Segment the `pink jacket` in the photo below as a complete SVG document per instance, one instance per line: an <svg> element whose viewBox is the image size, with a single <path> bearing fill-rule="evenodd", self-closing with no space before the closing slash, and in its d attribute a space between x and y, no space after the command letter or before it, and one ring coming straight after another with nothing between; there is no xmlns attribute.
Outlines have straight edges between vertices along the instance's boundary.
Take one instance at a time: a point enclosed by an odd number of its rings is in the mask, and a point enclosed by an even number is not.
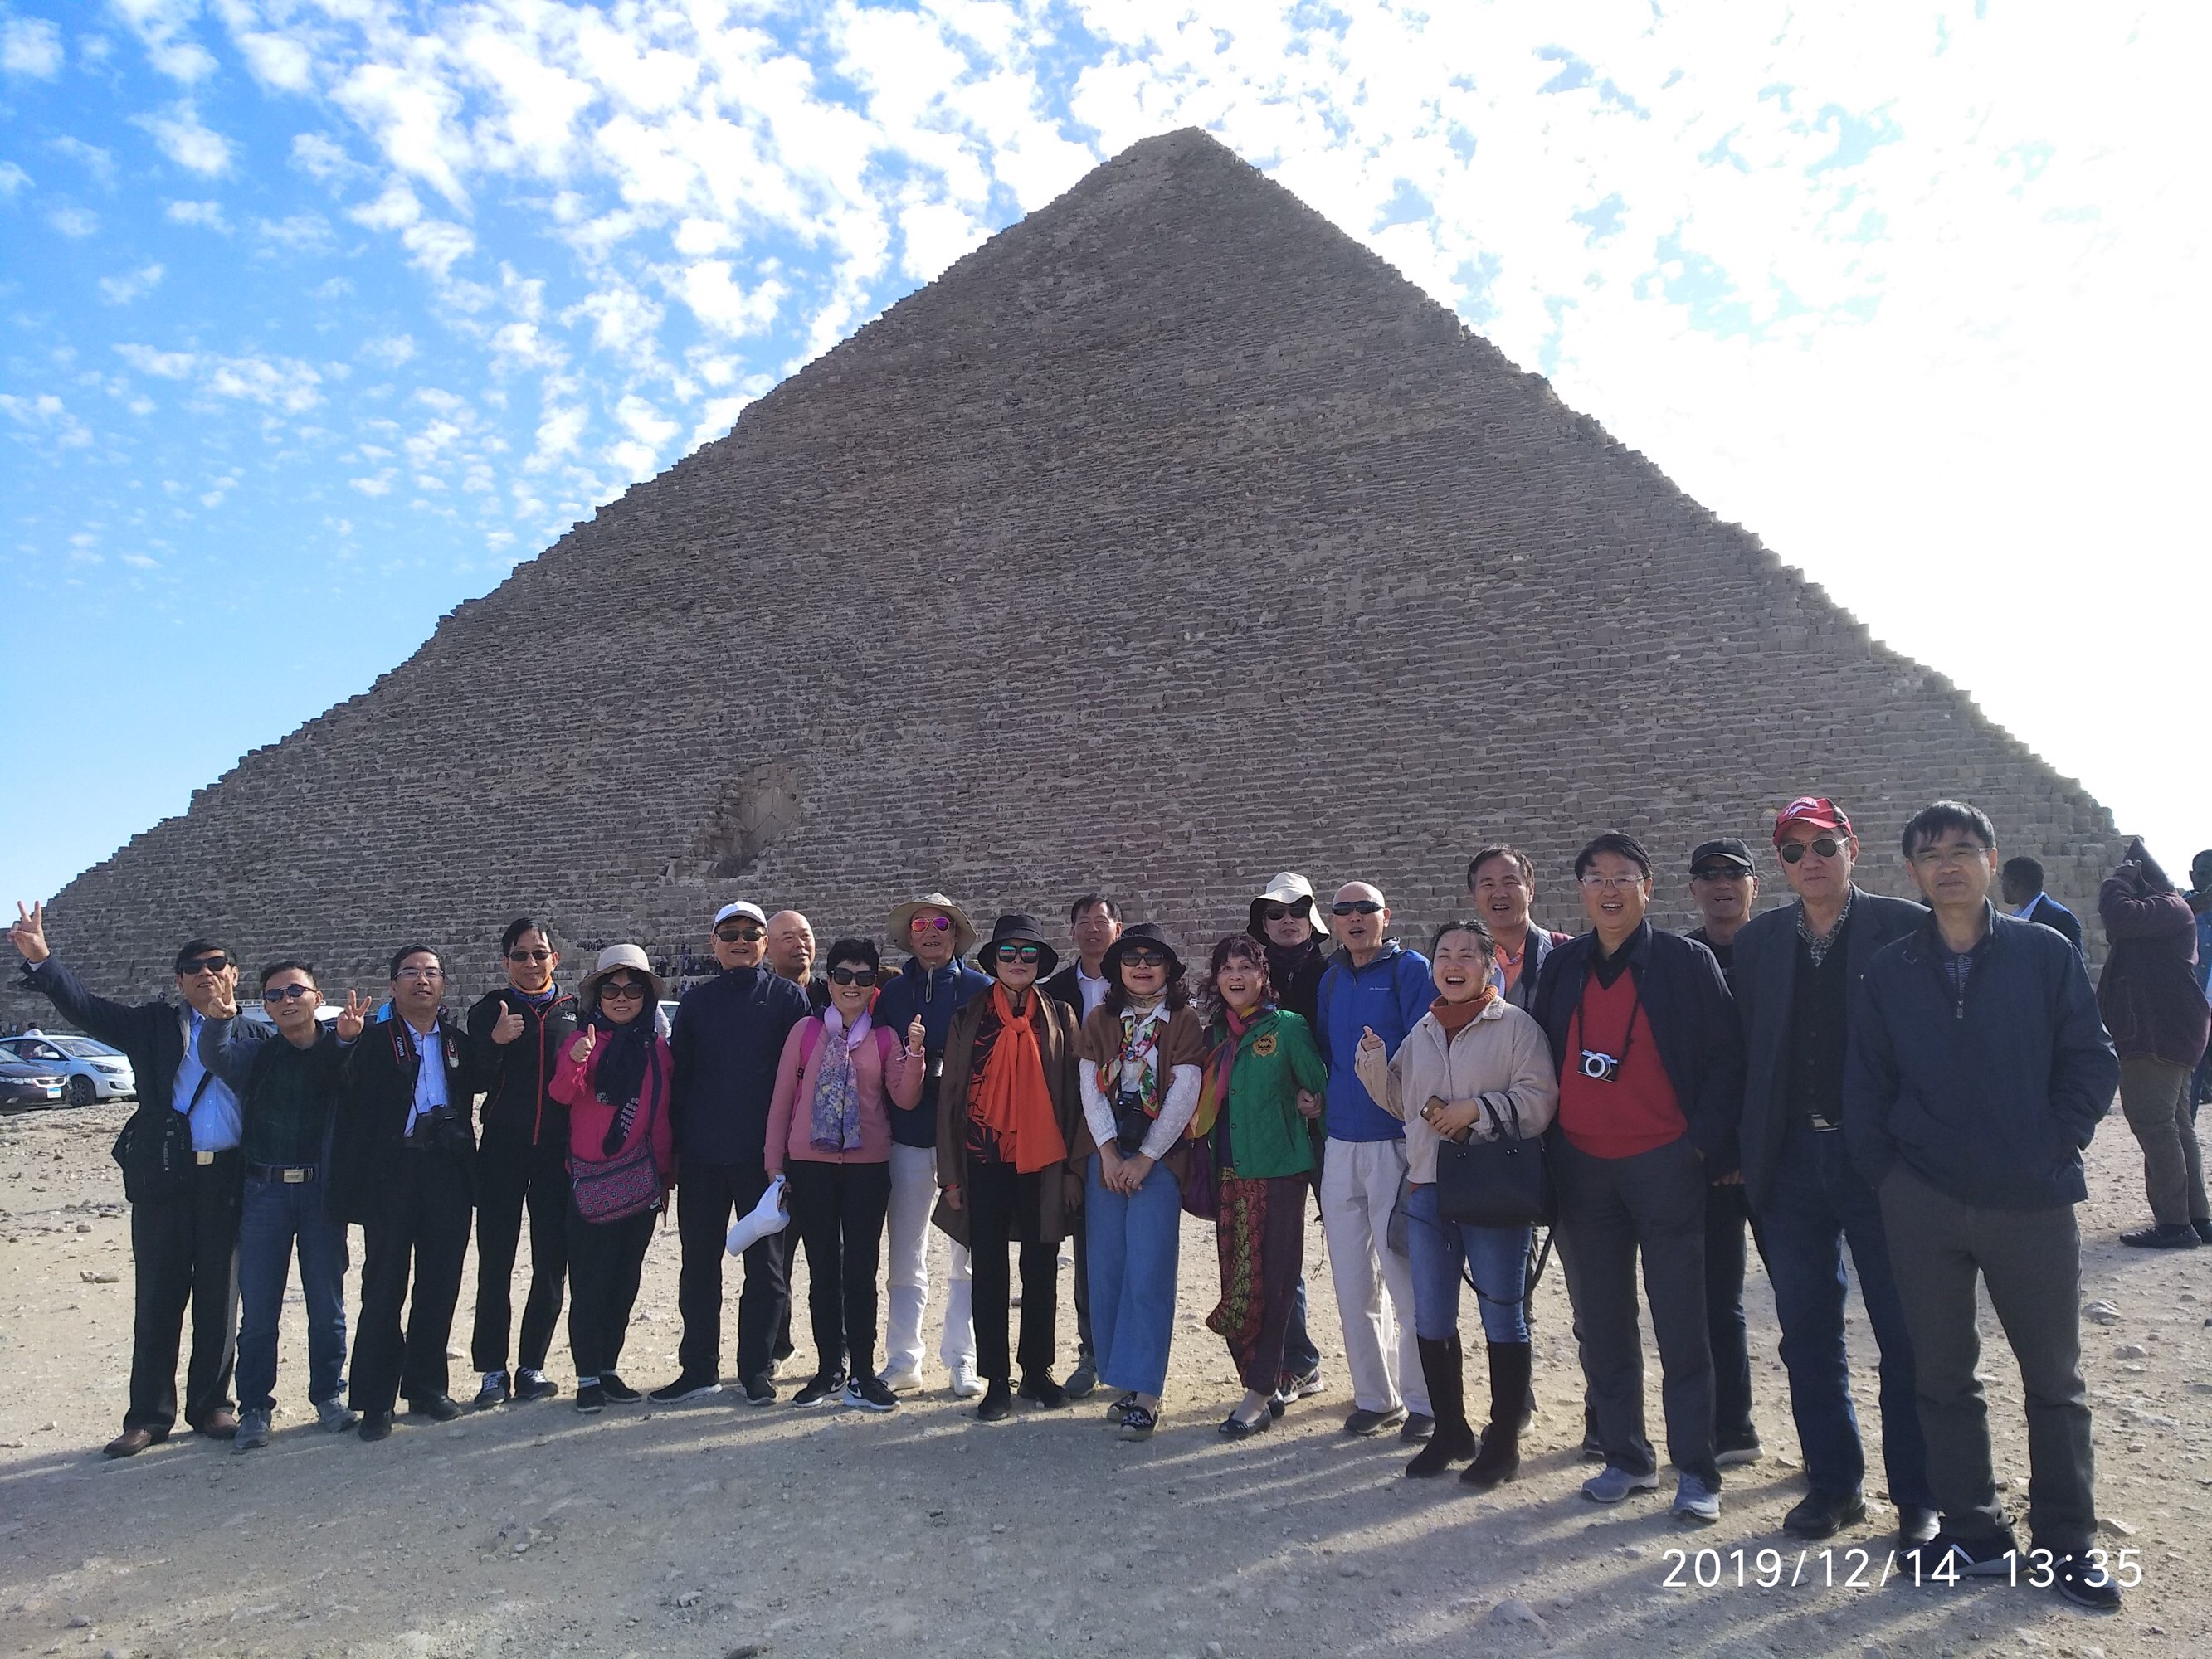
<svg viewBox="0 0 2212 1659"><path fill-rule="evenodd" d="M887 1102L908 1109L920 1103L927 1060L907 1057L902 1034L881 1027L872 1028L853 1055L860 1111L860 1146L851 1152L824 1151L811 1145L810 1103L825 1048L826 1026L818 1014L794 1024L787 1038L779 1065L766 1134L763 1164L771 1176L781 1171L787 1160L847 1164L888 1163L891 1144Z"/></svg>
<svg viewBox="0 0 2212 1659"><path fill-rule="evenodd" d="M617 1109L599 1100L595 1091L596 1068L605 1048L596 1045L589 1057L580 1065L571 1057L576 1039L573 1036L563 1040L550 1094L568 1105L570 1168L576 1157L595 1161L605 1159L603 1141ZM631 1151L650 1125L654 1164L665 1185L676 1174L673 1134L668 1106L668 1087L673 1064L666 1039L655 1037L630 1135L618 1149L617 1155Z"/></svg>

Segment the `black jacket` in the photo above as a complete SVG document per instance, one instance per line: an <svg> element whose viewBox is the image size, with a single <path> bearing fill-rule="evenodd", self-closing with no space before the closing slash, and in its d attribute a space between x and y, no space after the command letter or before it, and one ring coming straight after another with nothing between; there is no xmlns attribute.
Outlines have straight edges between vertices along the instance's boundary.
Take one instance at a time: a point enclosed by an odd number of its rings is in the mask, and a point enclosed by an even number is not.
<svg viewBox="0 0 2212 1659"><path fill-rule="evenodd" d="M2117 1054L2099 1015L2081 957L2055 930L1990 911L1990 931L1967 979L1964 999L1955 996L1943 965L1946 954L1932 913L1911 933L1876 951L1856 988L1850 1019L1843 1131L1858 1170L1875 1184L1900 1162L1929 1185L1964 1204L1988 1208L2041 1208L2082 1201L2087 1195L2081 1155L2112 1100L2120 1074Z"/></svg>
<svg viewBox="0 0 2212 1659"><path fill-rule="evenodd" d="M176 1076L185 1054L185 1009L166 999L131 1006L93 994L56 957L50 955L41 964L23 963L22 979L33 989L46 996L67 1020L95 1039L123 1051L131 1062L141 1109L154 1105L166 1109L173 1105Z"/></svg>
<svg viewBox="0 0 2212 1659"><path fill-rule="evenodd" d="M444 1015L438 1030L448 1103L457 1114L461 1146L447 1152L410 1149L405 1133L413 1106L419 1065L416 1035L395 1014L369 1025L347 1051L332 1144L331 1182L327 1200L340 1220L367 1224L381 1218L386 1196L404 1189L407 1158L459 1156L465 1170L474 1159L470 1106L475 1065L471 1039Z"/></svg>
<svg viewBox="0 0 2212 1659"><path fill-rule="evenodd" d="M488 994L470 1008L465 1019L471 1049L478 1066L471 1085L484 1094L480 1114L483 1153L512 1152L534 1147L550 1158L565 1160L568 1150L568 1108L548 1093L563 1043L576 1030L577 1005L574 994L563 993L542 1007L507 988ZM501 1014L511 1007L526 1021L523 1033L507 1045L495 1044L490 1034Z"/></svg>
<svg viewBox="0 0 2212 1659"><path fill-rule="evenodd" d="M1737 1125L1741 1115L1744 1069L1741 1035L1729 992L1715 957L1704 945L1679 935L1656 931L1646 920L1623 947L1661 1058L1687 1122L1689 1139L1702 1155L1708 1180L1719 1179L1737 1169ZM1571 1027L1597 945L1595 933L1584 933L1553 949L1542 963L1531 1013L1547 1033L1556 1065L1565 1070Z"/></svg>
<svg viewBox="0 0 2212 1659"><path fill-rule="evenodd" d="M242 1153L253 1163L328 1164L346 1052L332 1030L324 1028L308 1049L298 1049L277 1030L241 1019L208 1020L201 1026L198 1041L201 1062L229 1086L240 1103ZM283 1089L285 1075L276 1068L283 1067L322 1103L322 1131L303 1137L313 1144L283 1147L272 1158L260 1142L283 1138L270 1120L272 1092Z"/></svg>
<svg viewBox="0 0 2212 1659"><path fill-rule="evenodd" d="M1751 1205L1762 1209L1771 1196L1789 1112L1785 1079L1798 952L1798 904L1793 903L1750 918L1735 937L1733 985L1746 1054L1746 1073L1741 1124L1741 1163ZM1876 951L1915 930L1929 913L1912 902L1869 894L1855 887L1844 947L1847 999L1855 1000L1855 988Z"/></svg>
<svg viewBox="0 0 2212 1659"><path fill-rule="evenodd" d="M769 1108L784 1042L790 1029L810 1012L805 991L759 967L724 969L716 978L696 986L683 997L670 1039L674 1069L669 1111L678 1158L726 1165L758 1165L763 1159Z"/></svg>

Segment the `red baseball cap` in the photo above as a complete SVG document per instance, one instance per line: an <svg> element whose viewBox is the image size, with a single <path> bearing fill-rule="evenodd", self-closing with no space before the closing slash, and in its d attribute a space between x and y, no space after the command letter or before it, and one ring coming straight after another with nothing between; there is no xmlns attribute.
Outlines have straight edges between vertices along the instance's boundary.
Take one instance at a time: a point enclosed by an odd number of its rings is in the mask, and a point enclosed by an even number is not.
<svg viewBox="0 0 2212 1659"><path fill-rule="evenodd" d="M1773 843L1778 848L1781 847L1784 830L1794 823L1817 828L1841 830L1847 837L1853 833L1847 814L1833 802L1826 798L1802 797L1790 801L1777 816L1773 828Z"/></svg>

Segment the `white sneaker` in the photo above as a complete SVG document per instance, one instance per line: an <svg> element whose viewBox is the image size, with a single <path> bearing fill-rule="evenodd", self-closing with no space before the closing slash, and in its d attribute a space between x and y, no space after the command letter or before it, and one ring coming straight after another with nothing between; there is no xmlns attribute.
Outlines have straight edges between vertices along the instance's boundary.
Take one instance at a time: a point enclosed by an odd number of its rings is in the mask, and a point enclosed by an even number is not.
<svg viewBox="0 0 2212 1659"><path fill-rule="evenodd" d="M884 1388L895 1394L915 1392L922 1388L922 1375L919 1364L909 1364L884 1373L880 1379Z"/></svg>
<svg viewBox="0 0 2212 1659"><path fill-rule="evenodd" d="M964 1363L951 1370L951 1391L956 1398L975 1398L985 1393L986 1384L979 1378L972 1363Z"/></svg>

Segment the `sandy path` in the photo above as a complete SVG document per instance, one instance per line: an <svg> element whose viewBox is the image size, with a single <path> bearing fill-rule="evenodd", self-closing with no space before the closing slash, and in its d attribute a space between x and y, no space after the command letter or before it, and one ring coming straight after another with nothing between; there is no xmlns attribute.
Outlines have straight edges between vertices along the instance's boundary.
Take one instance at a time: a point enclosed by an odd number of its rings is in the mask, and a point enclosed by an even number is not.
<svg viewBox="0 0 2212 1659"><path fill-rule="evenodd" d="M1521 1480L1488 1496L1401 1477L1404 1448L1340 1432L1346 1398L1328 1277L1311 1229L1311 1305L1332 1388L1256 1442L1230 1447L1213 1431L1237 1392L1224 1349L1200 1324L1217 1285L1211 1231L1187 1219L1175 1371L1163 1431L1147 1445L1122 1444L1103 1424L1102 1403L984 1426L933 1383L890 1417L720 1404L581 1418L570 1409L563 1334L555 1347L561 1400L396 1433L380 1446L318 1432L301 1398L305 1346L296 1291L287 1310L277 1436L252 1455L186 1436L121 1464L97 1457L123 1408L131 1306L126 1218L106 1148L127 1105L0 1119L0 1650L17 1654L258 1655L988 1655L1760 1654L2196 1654L2212 1620L2204 1544L2212 1488L2212 1252L2142 1255L2114 1242L2142 1210L2136 1152L2115 1113L2092 1152L2086 1297L2115 1304L2117 1323L2086 1327L2104 1514L2130 1530L2106 1541L2139 1551L2143 1579L2118 1617L2099 1620L2028 1589L1881 1589L1824 1584L1817 1554L1802 1569L1778 1522L1801 1490L1767 1286L1754 1265L1750 1301L1764 1464L1729 1473L1721 1525L1686 1534L1650 1499L1602 1511L1577 1496L1579 1385L1556 1266L1538 1296L1538 1419ZM656 1237L623 1370L645 1388L674 1375L676 1241ZM2024 1498L2027 1466L2016 1375L1990 1366L1999 1465ZM1675 1548L1705 1551L1710 1588L1667 1588ZM1836 1541L1833 1576L1848 1576L1844 1549L1886 1547L1883 1504L1867 1530ZM1853 1303L1858 1400L1870 1406L1872 1342ZM1757 1585L1762 1548L1784 1552L1782 1586ZM1073 1356L1073 1315L1062 1306L1062 1355Z"/></svg>

